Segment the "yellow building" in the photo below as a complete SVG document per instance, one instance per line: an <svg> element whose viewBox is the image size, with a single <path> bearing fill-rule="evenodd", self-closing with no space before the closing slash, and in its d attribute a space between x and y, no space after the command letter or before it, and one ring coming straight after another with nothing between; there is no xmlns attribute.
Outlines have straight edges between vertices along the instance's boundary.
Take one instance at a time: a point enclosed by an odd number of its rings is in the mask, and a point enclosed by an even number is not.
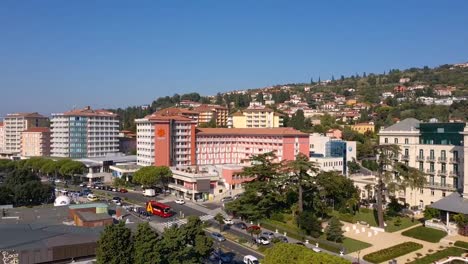
<svg viewBox="0 0 468 264"><path fill-rule="evenodd" d="M204 104L200 106L193 109L193 111L197 112L199 113L198 124L199 125L208 123L213 119L217 120L216 121L216 126L219 127L225 127L227 126L228 116L228 108L217 105L210 105Z"/></svg>
<svg viewBox="0 0 468 264"><path fill-rule="evenodd" d="M357 104L357 100L355 99L347 99L345 104L348 106L352 106L356 104Z"/></svg>
<svg viewBox="0 0 468 264"><path fill-rule="evenodd" d="M263 108L259 109L248 109L241 111L237 112L232 115L233 125L234 128L270 128L283 127L283 119L282 114L276 113L272 110L268 108Z"/></svg>
<svg viewBox="0 0 468 264"><path fill-rule="evenodd" d="M357 132L363 134L369 131L373 133L375 131L375 127L374 124L370 123L357 123L359 124L351 125L351 128L352 130Z"/></svg>

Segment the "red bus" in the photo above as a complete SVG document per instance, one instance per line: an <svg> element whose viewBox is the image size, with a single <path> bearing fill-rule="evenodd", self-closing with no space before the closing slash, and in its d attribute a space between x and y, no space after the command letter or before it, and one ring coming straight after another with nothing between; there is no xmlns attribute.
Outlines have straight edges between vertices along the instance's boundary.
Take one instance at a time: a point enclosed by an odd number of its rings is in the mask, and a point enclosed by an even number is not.
<svg viewBox="0 0 468 264"><path fill-rule="evenodd" d="M156 201L151 200L146 203L146 211L154 215L156 215L165 218L170 217L173 215L173 211L172 211L170 206L164 204Z"/></svg>

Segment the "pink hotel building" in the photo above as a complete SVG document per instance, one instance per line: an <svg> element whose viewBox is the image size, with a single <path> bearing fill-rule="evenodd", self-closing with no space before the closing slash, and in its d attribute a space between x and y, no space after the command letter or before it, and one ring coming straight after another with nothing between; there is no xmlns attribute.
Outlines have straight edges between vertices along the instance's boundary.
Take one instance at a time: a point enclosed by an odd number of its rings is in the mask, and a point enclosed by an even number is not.
<svg viewBox="0 0 468 264"><path fill-rule="evenodd" d="M232 188L240 185L243 181L248 180L237 176L242 169L240 165L248 165L248 159L255 155L270 152L275 152L279 160L293 160L299 152L309 156L309 134L303 133L292 128L283 127L279 128L197 128L194 120L181 116L172 116L156 113L136 120L137 128L137 164L141 166L172 166L176 185L181 187L181 193L184 186L190 186L192 193L197 191L196 184L201 177L191 177L186 173L181 173L184 168L204 167L212 165L222 168L218 175ZM218 182L211 176L212 190Z"/></svg>

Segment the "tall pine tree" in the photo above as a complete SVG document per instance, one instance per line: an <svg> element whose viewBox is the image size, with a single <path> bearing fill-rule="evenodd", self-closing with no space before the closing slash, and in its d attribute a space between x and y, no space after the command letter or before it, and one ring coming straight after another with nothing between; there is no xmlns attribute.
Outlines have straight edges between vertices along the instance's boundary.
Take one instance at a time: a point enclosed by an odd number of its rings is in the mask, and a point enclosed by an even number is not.
<svg viewBox="0 0 468 264"><path fill-rule="evenodd" d="M155 246L158 242L158 238L157 233L152 230L148 223L146 222L138 225L136 233L134 237L134 262L132 263L139 264L152 264L161 263L162 258L160 253Z"/></svg>
<svg viewBox="0 0 468 264"><path fill-rule="evenodd" d="M100 264L127 264L133 263L133 249L131 237L131 230L125 226L125 222L120 222L116 225L112 225L106 226L105 230L101 234L96 251L97 263Z"/></svg>

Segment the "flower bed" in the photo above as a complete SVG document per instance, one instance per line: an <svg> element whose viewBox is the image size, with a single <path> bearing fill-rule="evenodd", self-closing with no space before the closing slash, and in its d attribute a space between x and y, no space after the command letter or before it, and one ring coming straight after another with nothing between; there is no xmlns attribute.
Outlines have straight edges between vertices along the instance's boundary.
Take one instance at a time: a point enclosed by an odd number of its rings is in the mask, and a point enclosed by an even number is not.
<svg viewBox="0 0 468 264"><path fill-rule="evenodd" d="M406 242L387 248L368 254L363 257L364 260L374 263L379 263L399 257L420 249L423 248L423 245L413 242Z"/></svg>
<svg viewBox="0 0 468 264"><path fill-rule="evenodd" d="M444 259L450 256L461 256L464 252L465 254L466 250L459 248L454 247L450 247L443 250L438 251L434 253L413 261L408 264L430 264L435 262L436 261Z"/></svg>

